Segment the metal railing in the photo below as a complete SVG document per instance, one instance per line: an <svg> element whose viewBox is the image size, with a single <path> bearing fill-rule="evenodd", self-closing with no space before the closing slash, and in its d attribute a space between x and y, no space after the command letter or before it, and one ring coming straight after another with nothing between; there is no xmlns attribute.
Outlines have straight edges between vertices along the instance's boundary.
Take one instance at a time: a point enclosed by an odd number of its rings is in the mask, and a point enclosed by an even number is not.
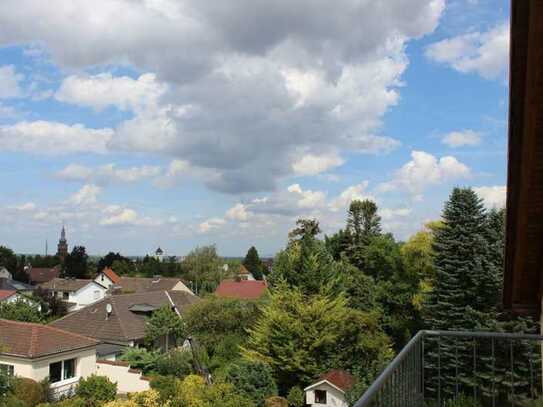
<svg viewBox="0 0 543 407"><path fill-rule="evenodd" d="M353 407L383 406L388 407L401 407L482 406L523 406L529 400L534 400L541 396L542 384L542 370L541 347L543 336L537 335L482 332L436 331L419 331L384 370ZM464 399L464 405L458 402Z"/></svg>

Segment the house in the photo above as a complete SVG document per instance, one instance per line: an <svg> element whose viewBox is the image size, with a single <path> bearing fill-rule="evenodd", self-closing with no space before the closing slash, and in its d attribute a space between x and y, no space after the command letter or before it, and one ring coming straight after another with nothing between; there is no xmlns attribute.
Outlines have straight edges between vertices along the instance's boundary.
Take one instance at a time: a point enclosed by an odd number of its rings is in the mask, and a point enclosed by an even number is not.
<svg viewBox="0 0 543 407"><path fill-rule="evenodd" d="M106 297L93 304L52 322L51 326L96 339L104 344L119 345L124 347L141 345L144 343L146 318L159 308L166 306L172 307L176 312L181 313L190 305L198 301L198 297L190 293L182 291L153 291L134 294L123 294ZM111 359L106 351L102 351L101 359ZM120 352L117 347L112 352Z"/></svg>
<svg viewBox="0 0 543 407"><path fill-rule="evenodd" d="M20 295L14 290L0 290L0 303L3 302L13 302L17 301L20 297Z"/></svg>
<svg viewBox="0 0 543 407"><path fill-rule="evenodd" d="M0 278L0 290L14 290L21 294L25 294L30 295L35 289L35 287L10 278Z"/></svg>
<svg viewBox="0 0 543 407"><path fill-rule="evenodd" d="M304 389L306 396L306 404L310 406L327 407L325 406L336 407L349 407L344 394L350 389L351 389L355 382L355 378L347 372L340 370L332 370L320 377L318 381Z"/></svg>
<svg viewBox="0 0 543 407"><path fill-rule="evenodd" d="M49 378L52 397L58 397L64 395L71 395L80 378L84 378L96 372L96 347L99 342L93 339L45 325L4 320L0 320L0 369L11 375L29 378L38 382Z"/></svg>
<svg viewBox="0 0 543 407"><path fill-rule="evenodd" d="M39 284L47 282L52 280L55 278L59 277L60 273L60 266L56 266L51 268L41 268L29 267L27 271L29 275L29 280L30 284Z"/></svg>
<svg viewBox="0 0 543 407"><path fill-rule="evenodd" d="M105 287L92 280L85 279L65 278L56 278L48 282L40 284L40 287L47 291L52 295L63 300L69 304L69 311L74 311L100 300L105 297L107 290Z"/></svg>
<svg viewBox="0 0 543 407"><path fill-rule="evenodd" d="M231 280L223 280L215 291L215 295L219 297L232 298L248 300L260 299L267 291L267 284L265 281Z"/></svg>
<svg viewBox="0 0 543 407"><path fill-rule="evenodd" d="M0 278L11 279L12 279L12 275L5 267L1 267L0 265Z"/></svg>
<svg viewBox="0 0 543 407"><path fill-rule="evenodd" d="M184 291L188 293L193 294L191 290L178 278L167 278L159 276L156 276L152 278L136 277L120 277L110 269L106 268L95 277L94 281L102 285L107 288L118 288L123 293L137 293L157 291Z"/></svg>
<svg viewBox="0 0 543 407"><path fill-rule="evenodd" d="M256 280L252 274L253 273L249 272L247 268L242 264L240 265L240 269L238 273L238 278L242 280L253 281L255 281Z"/></svg>
<svg viewBox="0 0 543 407"><path fill-rule="evenodd" d="M105 267L95 278L94 281L108 289L119 284L121 278L109 267Z"/></svg>

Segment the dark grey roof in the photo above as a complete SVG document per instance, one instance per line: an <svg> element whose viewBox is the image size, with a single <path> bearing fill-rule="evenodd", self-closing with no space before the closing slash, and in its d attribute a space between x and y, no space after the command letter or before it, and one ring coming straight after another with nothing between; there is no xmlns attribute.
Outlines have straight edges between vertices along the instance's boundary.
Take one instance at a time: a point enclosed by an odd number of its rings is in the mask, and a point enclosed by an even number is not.
<svg viewBox="0 0 543 407"><path fill-rule="evenodd" d="M31 291L35 289L35 287L28 284L23 283L16 280L4 278L0 278L0 289L3 290L27 291Z"/></svg>
<svg viewBox="0 0 543 407"><path fill-rule="evenodd" d="M131 306L128 309L133 312L151 312L156 310L157 308L158 307L148 304L135 304Z"/></svg>
<svg viewBox="0 0 543 407"><path fill-rule="evenodd" d="M118 354L122 353L125 347L124 346L106 343L102 343L97 346L96 350L97 358L100 359L103 357L114 354Z"/></svg>

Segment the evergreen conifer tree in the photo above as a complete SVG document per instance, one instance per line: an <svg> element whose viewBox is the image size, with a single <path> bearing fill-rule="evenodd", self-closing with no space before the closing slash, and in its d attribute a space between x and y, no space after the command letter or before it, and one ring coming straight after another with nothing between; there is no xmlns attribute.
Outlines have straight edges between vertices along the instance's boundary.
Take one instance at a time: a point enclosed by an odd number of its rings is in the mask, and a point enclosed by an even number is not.
<svg viewBox="0 0 543 407"><path fill-rule="evenodd" d="M242 264L243 264L256 280L263 280L263 265L259 257L257 249L253 245L248 251L244 260Z"/></svg>

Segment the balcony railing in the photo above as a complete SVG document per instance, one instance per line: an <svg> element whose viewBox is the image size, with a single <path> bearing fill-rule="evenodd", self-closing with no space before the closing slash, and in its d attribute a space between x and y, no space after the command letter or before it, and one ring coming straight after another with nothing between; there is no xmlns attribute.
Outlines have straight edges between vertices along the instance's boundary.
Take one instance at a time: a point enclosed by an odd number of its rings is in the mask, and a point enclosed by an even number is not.
<svg viewBox="0 0 543 407"><path fill-rule="evenodd" d="M389 407L398 407L485 406L525 406L529 400L534 400L541 396L542 384L542 372L541 347L543 336L536 335L481 332L436 331L419 331L386 368L358 401L354 407L382 406ZM458 402L464 400L463 404Z"/></svg>

